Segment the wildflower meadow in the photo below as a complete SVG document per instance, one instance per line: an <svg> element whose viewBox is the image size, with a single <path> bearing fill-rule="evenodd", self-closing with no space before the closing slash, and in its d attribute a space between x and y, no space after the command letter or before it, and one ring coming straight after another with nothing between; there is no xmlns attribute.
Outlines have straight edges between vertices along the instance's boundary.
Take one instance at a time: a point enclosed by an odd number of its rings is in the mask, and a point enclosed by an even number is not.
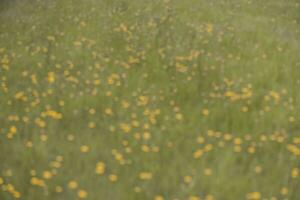
<svg viewBox="0 0 300 200"><path fill-rule="evenodd" d="M300 0L90 0L0 0L0 200L210 200L300 200Z"/></svg>

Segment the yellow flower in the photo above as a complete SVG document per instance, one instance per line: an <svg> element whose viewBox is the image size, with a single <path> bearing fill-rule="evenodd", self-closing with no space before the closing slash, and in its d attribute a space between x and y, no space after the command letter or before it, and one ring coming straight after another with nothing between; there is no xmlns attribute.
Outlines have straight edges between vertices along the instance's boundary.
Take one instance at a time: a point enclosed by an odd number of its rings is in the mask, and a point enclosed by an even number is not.
<svg viewBox="0 0 300 200"><path fill-rule="evenodd" d="M192 182L192 177L190 176L184 176L184 182L187 183L187 184Z"/></svg>
<svg viewBox="0 0 300 200"><path fill-rule="evenodd" d="M113 174L110 174L109 176L109 180L112 182L116 182L118 178L117 175Z"/></svg>
<svg viewBox="0 0 300 200"><path fill-rule="evenodd" d="M203 108L202 113L204 116L208 116L210 112L209 111L208 109L204 109Z"/></svg>
<svg viewBox="0 0 300 200"><path fill-rule="evenodd" d="M39 127L44 128L46 126L46 122L42 120L39 118L38 118L34 120L36 121L35 122Z"/></svg>
<svg viewBox="0 0 300 200"><path fill-rule="evenodd" d="M249 146L247 150L249 154L250 152L251 154L255 153L255 147L251 146L250 147Z"/></svg>
<svg viewBox="0 0 300 200"><path fill-rule="evenodd" d="M56 186L55 189L55 190L57 193L61 193L63 190L64 189L60 186Z"/></svg>
<svg viewBox="0 0 300 200"><path fill-rule="evenodd" d="M260 173L262 172L262 167L260 166L256 166L255 168L255 172L259 174Z"/></svg>
<svg viewBox="0 0 300 200"><path fill-rule="evenodd" d="M207 177L208 176L212 175L212 170L210 168L206 168L204 171L204 173Z"/></svg>
<svg viewBox="0 0 300 200"><path fill-rule="evenodd" d="M205 144L204 151L206 151L207 152L212 150L213 149L213 145L211 144L207 144L206 146Z"/></svg>
<svg viewBox="0 0 300 200"><path fill-rule="evenodd" d="M257 200L261 199L261 195L260 192L250 192L252 193L248 193L246 196L247 199L252 200Z"/></svg>
<svg viewBox="0 0 300 200"><path fill-rule="evenodd" d="M152 179L152 173L150 172L142 172L139 174L139 178L142 180L148 180Z"/></svg>
<svg viewBox="0 0 300 200"><path fill-rule="evenodd" d="M200 198L196 196L189 196L188 200L200 200Z"/></svg>
<svg viewBox="0 0 300 200"><path fill-rule="evenodd" d="M89 109L89 113L92 114L92 115L96 113L96 110L92 108L93 109Z"/></svg>
<svg viewBox="0 0 300 200"><path fill-rule="evenodd" d="M130 106L130 103L124 100L122 102L122 107L126 109L127 108Z"/></svg>
<svg viewBox="0 0 300 200"><path fill-rule="evenodd" d="M243 111L241 112L247 112L249 110L247 106L243 106L241 110Z"/></svg>
<svg viewBox="0 0 300 200"><path fill-rule="evenodd" d="M55 81L55 73L53 72L49 72L47 77L47 81L50 83L56 82Z"/></svg>
<svg viewBox="0 0 300 200"><path fill-rule="evenodd" d="M17 131L17 130L16 126L11 126L9 130L11 133L16 133Z"/></svg>
<svg viewBox="0 0 300 200"><path fill-rule="evenodd" d="M179 113L176 114L176 119L180 121L183 119L183 115Z"/></svg>
<svg viewBox="0 0 300 200"><path fill-rule="evenodd" d="M80 150L82 153L86 153L90 151L90 147L86 145L82 145L80 148Z"/></svg>
<svg viewBox="0 0 300 200"><path fill-rule="evenodd" d="M150 147L146 145L142 145L142 148L141 148L143 152L147 152L146 153L150 151Z"/></svg>
<svg viewBox="0 0 300 200"><path fill-rule="evenodd" d="M106 107L105 112L107 115L112 115L113 113L112 109L111 108L107 108Z"/></svg>
<svg viewBox="0 0 300 200"><path fill-rule="evenodd" d="M101 162L98 162L96 166L95 172L97 172L95 173L101 175L104 174L106 166L105 167L105 163Z"/></svg>
<svg viewBox="0 0 300 200"><path fill-rule="evenodd" d="M232 139L232 135L227 133L224 135L224 140L228 141Z"/></svg>
<svg viewBox="0 0 300 200"><path fill-rule="evenodd" d="M234 152L237 152L238 153L242 151L242 147L239 145L235 145L234 148Z"/></svg>
<svg viewBox="0 0 300 200"><path fill-rule="evenodd" d="M214 200L214 197L211 195L207 195L205 198L205 200Z"/></svg>
<svg viewBox="0 0 300 200"><path fill-rule="evenodd" d="M288 188L284 187L280 189L282 190L279 192L283 195L287 195L288 193Z"/></svg>
<svg viewBox="0 0 300 200"><path fill-rule="evenodd" d="M193 155L194 158L196 159L200 158L203 154L203 150L199 149L195 151Z"/></svg>
<svg viewBox="0 0 300 200"><path fill-rule="evenodd" d="M92 129L96 127L96 124L93 122L89 122L88 127Z"/></svg>
<svg viewBox="0 0 300 200"><path fill-rule="evenodd" d="M79 47L83 44L79 41L76 41L73 43L75 47Z"/></svg>
<svg viewBox="0 0 300 200"><path fill-rule="evenodd" d="M81 189L81 191L80 189L77 193L77 196L80 198L87 198L87 194L88 195L86 191Z"/></svg>
<svg viewBox="0 0 300 200"><path fill-rule="evenodd" d="M145 96L139 96L138 103L136 103L140 106L143 106L147 105L149 101L149 97Z"/></svg>
<svg viewBox="0 0 300 200"><path fill-rule="evenodd" d="M200 135L197 139L197 143L202 144L205 142L205 138L201 136Z"/></svg>
<svg viewBox="0 0 300 200"><path fill-rule="evenodd" d="M64 106L65 104L66 103L62 100L60 100L59 103L60 106Z"/></svg>
<svg viewBox="0 0 300 200"><path fill-rule="evenodd" d="M68 141L73 141L75 138L76 137L72 134L69 134L67 137Z"/></svg>
<svg viewBox="0 0 300 200"><path fill-rule="evenodd" d="M208 24L207 23L206 28L207 33L211 33L213 30L213 25L212 24Z"/></svg>
<svg viewBox="0 0 300 200"><path fill-rule="evenodd" d="M43 174L43 178L47 179L51 179L53 175L50 171L44 171Z"/></svg>
<svg viewBox="0 0 300 200"><path fill-rule="evenodd" d="M39 187L44 187L45 185L44 181L35 177L32 177L31 180L30 179L32 185L41 186Z"/></svg>
<svg viewBox="0 0 300 200"><path fill-rule="evenodd" d="M126 123L123 123L120 125L122 130L126 133L129 133L131 130L131 125Z"/></svg>
<svg viewBox="0 0 300 200"><path fill-rule="evenodd" d="M47 142L48 136L44 134L43 134L40 136L41 141L45 142L46 140Z"/></svg>
<svg viewBox="0 0 300 200"><path fill-rule="evenodd" d="M234 140L234 144L238 145L242 144L242 139L240 138L235 138Z"/></svg>
<svg viewBox="0 0 300 200"><path fill-rule="evenodd" d="M72 180L73 181L69 181L68 186L70 189L76 189L78 187L78 183L76 181Z"/></svg>
<svg viewBox="0 0 300 200"><path fill-rule="evenodd" d="M19 199L21 197L21 193L17 191L12 191L12 193L14 197L14 198Z"/></svg>
<svg viewBox="0 0 300 200"><path fill-rule="evenodd" d="M156 197L155 195L154 200L164 200L163 196L159 195L157 196Z"/></svg>
<svg viewBox="0 0 300 200"><path fill-rule="evenodd" d="M47 40L51 41L55 41L55 37L53 36L47 36Z"/></svg>
<svg viewBox="0 0 300 200"><path fill-rule="evenodd" d="M134 191L137 193L141 192L141 188L137 186L135 188L134 186Z"/></svg>
<svg viewBox="0 0 300 200"><path fill-rule="evenodd" d="M24 99L24 92L19 92L15 94L15 98L18 100L20 100Z"/></svg>
<svg viewBox="0 0 300 200"><path fill-rule="evenodd" d="M290 121L288 122L295 122L295 117L291 116L290 116L288 120Z"/></svg>
<svg viewBox="0 0 300 200"><path fill-rule="evenodd" d="M143 137L145 140L149 140L151 138L151 134L148 132L144 132Z"/></svg>
<svg viewBox="0 0 300 200"><path fill-rule="evenodd" d="M293 178L297 178L299 175L299 168L293 168L291 174L291 175Z"/></svg>

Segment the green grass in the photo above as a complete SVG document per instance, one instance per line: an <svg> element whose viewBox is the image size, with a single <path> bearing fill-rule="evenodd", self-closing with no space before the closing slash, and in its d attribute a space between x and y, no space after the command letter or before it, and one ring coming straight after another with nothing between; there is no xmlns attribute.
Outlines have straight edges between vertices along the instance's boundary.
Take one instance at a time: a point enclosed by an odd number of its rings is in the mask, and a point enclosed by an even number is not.
<svg viewBox="0 0 300 200"><path fill-rule="evenodd" d="M300 100L300 3L296 0L285 1L279 0L254 1L248 0L192 0L188 1L172 0L88 0L84 1L74 0L17 0L0 2L0 200L20 199L27 200L70 200L83 198L94 200L176 200L239 200L244 199L285 200L298 200L300 196ZM96 173L98 162L104 163L105 168ZM72 181L77 183L77 187L69 186ZM117 181L112 181L113 175L117 175Z"/></svg>

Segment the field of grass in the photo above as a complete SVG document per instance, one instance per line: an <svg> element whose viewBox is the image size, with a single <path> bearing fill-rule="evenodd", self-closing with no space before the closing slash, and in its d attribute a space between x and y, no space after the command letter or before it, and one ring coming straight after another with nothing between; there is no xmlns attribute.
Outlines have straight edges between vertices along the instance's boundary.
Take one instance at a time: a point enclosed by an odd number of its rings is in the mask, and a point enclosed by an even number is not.
<svg viewBox="0 0 300 200"><path fill-rule="evenodd" d="M300 0L142 0L6 0L0 2L0 200L74 200L79 199L98 200L300 200Z"/></svg>

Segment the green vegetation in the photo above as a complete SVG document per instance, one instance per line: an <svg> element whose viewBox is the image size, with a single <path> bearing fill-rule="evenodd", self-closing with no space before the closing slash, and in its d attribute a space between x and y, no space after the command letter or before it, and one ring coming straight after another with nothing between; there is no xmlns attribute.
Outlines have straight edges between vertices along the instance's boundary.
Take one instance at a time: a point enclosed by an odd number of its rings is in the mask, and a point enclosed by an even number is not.
<svg viewBox="0 0 300 200"><path fill-rule="evenodd" d="M298 0L267 0L261 1L243 0L87 0L17 0L0 2L0 200L20 199L25 200L72 200L76 199L105 200L295 200L300 199L300 40L300 4Z"/></svg>

